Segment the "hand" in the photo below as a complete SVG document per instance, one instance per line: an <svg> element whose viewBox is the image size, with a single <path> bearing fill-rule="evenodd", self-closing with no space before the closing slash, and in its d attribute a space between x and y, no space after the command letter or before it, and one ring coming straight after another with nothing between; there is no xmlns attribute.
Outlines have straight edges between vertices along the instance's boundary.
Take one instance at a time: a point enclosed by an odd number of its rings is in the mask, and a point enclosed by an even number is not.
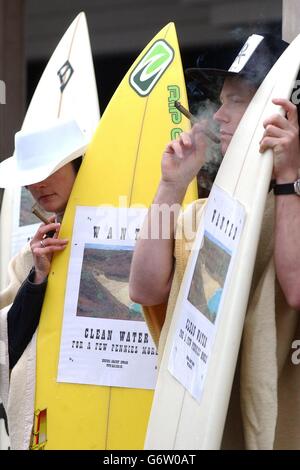
<svg viewBox="0 0 300 470"><path fill-rule="evenodd" d="M282 116L278 114L273 115L264 121L264 125L265 131L262 139L260 143L260 153L264 152L268 148L272 148L274 160L273 176L278 183L291 182L298 178L298 169L300 165L299 124L298 123L297 107L287 99L273 99L273 103L279 105L284 109L286 115Z"/></svg>
<svg viewBox="0 0 300 470"><path fill-rule="evenodd" d="M49 224L42 224L33 238L30 243L31 249L33 256L35 271L34 283L41 283L48 276L50 269L51 262L54 252L61 251L66 247L68 240L62 240L57 238L59 233L60 224L54 222L56 216L52 216L49 220ZM56 231L53 237L46 238L46 234L50 231Z"/></svg>
<svg viewBox="0 0 300 470"><path fill-rule="evenodd" d="M205 127L205 121L194 125L190 131L181 133L178 140L171 141L167 146L163 155L162 162L162 181L165 183L171 184L185 190L189 184L198 173L205 161L205 153L207 145L207 138L203 131Z"/></svg>

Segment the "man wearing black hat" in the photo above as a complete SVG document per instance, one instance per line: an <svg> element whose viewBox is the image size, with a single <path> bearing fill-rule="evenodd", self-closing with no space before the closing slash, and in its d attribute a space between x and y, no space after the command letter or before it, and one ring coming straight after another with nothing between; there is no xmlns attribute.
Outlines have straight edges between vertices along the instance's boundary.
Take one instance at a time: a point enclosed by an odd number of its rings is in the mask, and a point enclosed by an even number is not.
<svg viewBox="0 0 300 470"><path fill-rule="evenodd" d="M264 122L265 131L260 144L260 152L272 147L274 156L273 176L276 180L275 191L268 196L252 283L244 330L244 336L234 384L222 444L223 448L245 448L249 449L300 448L300 396L298 392L300 385L300 378L291 362L291 343L297 332L300 301L298 284L300 269L297 257L300 250L298 231L300 224L300 201L297 183L300 160L299 133L297 109L291 102L278 98L272 102L284 108L285 116L273 115ZM173 237L153 240L142 233L134 254L130 282L130 294L133 300L144 305L145 316L154 339L158 345L160 357L164 347L180 284L188 258L189 250L185 240L174 240L174 220L170 220L169 230ZM251 35L228 70L208 69L189 69L186 75L196 81L205 96L213 99L215 79L217 78L220 96L220 106L214 117L220 128L221 151L224 155L240 120L259 85L287 46L283 41L267 36ZM178 140L168 144L162 159L162 176L153 205L150 209L144 231L155 219L155 213L162 204L180 207L189 184L204 164L204 158L208 143L201 124L195 124L190 132L182 133ZM188 218L198 220L205 203L199 199L178 221L178 225L184 224ZM294 420L289 421L292 412Z"/></svg>

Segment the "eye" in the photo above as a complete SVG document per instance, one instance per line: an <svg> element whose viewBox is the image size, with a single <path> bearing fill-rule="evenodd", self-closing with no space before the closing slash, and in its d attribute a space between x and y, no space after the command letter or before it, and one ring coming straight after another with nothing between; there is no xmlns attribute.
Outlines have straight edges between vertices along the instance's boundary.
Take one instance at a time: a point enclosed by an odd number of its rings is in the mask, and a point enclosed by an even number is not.
<svg viewBox="0 0 300 470"><path fill-rule="evenodd" d="M244 100L241 96L237 95L233 95L231 98L231 101L234 103L243 103L244 101Z"/></svg>

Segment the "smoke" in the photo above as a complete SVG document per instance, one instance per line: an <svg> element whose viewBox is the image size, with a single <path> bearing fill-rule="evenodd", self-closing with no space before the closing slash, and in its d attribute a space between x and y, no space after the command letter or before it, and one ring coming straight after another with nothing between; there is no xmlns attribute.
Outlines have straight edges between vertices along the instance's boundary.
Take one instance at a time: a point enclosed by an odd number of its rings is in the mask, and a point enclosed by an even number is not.
<svg viewBox="0 0 300 470"><path fill-rule="evenodd" d="M199 172L197 177L199 196L202 197L206 197L210 191L217 173L222 160L220 145L207 138L207 144L208 142L205 158L205 163ZM208 129L211 129L214 133L218 135L219 131L217 122L213 118L214 113L218 110L219 104L209 99L207 99L198 103L197 109L194 108L194 113L199 121L206 121Z"/></svg>
<svg viewBox="0 0 300 470"><path fill-rule="evenodd" d="M237 47L246 41L247 37L253 32L253 28L251 26L251 30L247 28L243 27L234 27L229 33L230 38L234 41L237 42Z"/></svg>

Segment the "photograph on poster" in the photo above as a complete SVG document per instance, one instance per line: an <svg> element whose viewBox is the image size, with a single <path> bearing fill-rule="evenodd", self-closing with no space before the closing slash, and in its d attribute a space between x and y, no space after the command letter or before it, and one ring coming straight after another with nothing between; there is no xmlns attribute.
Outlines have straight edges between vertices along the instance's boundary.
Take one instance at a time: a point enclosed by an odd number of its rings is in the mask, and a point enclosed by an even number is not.
<svg viewBox="0 0 300 470"><path fill-rule="evenodd" d="M230 252L219 242L214 239L209 233L205 232L203 239L203 243L198 255L188 295L188 299L194 307L202 313L208 320L214 324L216 320L224 285L231 258Z"/></svg>
<svg viewBox="0 0 300 470"><path fill-rule="evenodd" d="M129 297L128 286L130 267L132 257L133 247L92 244L85 244L84 251L76 316L125 320L144 321L140 305L132 302Z"/></svg>
<svg viewBox="0 0 300 470"><path fill-rule="evenodd" d="M25 226L33 224L36 224L38 221L36 217L32 212L31 209L33 205L35 202L30 192L24 187L22 187L21 190L21 200L20 204L19 221L19 226Z"/></svg>

